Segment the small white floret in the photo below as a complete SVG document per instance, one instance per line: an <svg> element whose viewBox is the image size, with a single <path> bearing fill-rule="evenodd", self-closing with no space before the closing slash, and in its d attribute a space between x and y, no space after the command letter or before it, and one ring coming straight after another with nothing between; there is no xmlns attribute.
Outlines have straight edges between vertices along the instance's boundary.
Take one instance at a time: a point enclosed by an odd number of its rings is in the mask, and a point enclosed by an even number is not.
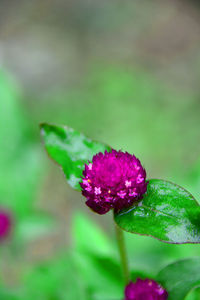
<svg viewBox="0 0 200 300"><path fill-rule="evenodd" d="M131 186L131 181L126 180L125 183L125 185L127 188Z"/></svg>
<svg viewBox="0 0 200 300"><path fill-rule="evenodd" d="M92 163L89 163L88 168L90 170L92 170Z"/></svg>
<svg viewBox="0 0 200 300"><path fill-rule="evenodd" d="M94 189L94 193L97 195L101 194L101 188L99 187L95 187Z"/></svg>

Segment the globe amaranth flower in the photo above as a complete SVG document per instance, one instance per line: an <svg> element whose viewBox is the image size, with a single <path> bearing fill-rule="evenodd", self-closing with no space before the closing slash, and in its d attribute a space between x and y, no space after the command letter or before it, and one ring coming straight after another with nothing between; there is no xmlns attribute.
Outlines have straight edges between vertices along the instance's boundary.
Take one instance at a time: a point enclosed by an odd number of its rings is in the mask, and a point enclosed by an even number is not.
<svg viewBox="0 0 200 300"><path fill-rule="evenodd" d="M11 227L11 220L10 215L6 212L0 209L0 241L4 240L8 235L9 235Z"/></svg>
<svg viewBox="0 0 200 300"><path fill-rule="evenodd" d="M125 291L125 299L123 300L165 300L168 298L168 294L166 290L160 285L159 285L156 281L148 279L142 280L138 278L136 282L135 283L131 282L126 286Z"/></svg>
<svg viewBox="0 0 200 300"><path fill-rule="evenodd" d="M117 211L130 206L139 199L141 199L147 188L146 173L139 160L135 156L125 152L113 150L111 152L99 153L94 156L91 162L85 165L85 168L83 172L82 182L80 184L82 189L82 193L87 199L86 204L95 212L99 214L105 214L111 209Z"/></svg>

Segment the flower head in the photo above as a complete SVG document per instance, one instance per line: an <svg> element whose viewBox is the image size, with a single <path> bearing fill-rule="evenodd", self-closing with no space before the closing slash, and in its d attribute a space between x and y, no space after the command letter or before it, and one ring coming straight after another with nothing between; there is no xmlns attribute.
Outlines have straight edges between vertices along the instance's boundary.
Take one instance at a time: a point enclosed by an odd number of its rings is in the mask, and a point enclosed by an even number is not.
<svg viewBox="0 0 200 300"><path fill-rule="evenodd" d="M123 300L165 300L168 298L168 294L166 290L163 287L153 280L148 279L142 280L138 278L136 282L135 283L131 282L126 286L125 291L125 299Z"/></svg>
<svg viewBox="0 0 200 300"><path fill-rule="evenodd" d="M82 188L82 193L87 199L86 204L94 211L100 214L105 214L112 208L117 211L130 206L139 199L141 199L147 188L146 173L139 160L135 156L125 152L113 150L111 152L99 153L93 157L93 161L85 165L85 169L83 172L82 182L80 184Z"/></svg>
<svg viewBox="0 0 200 300"><path fill-rule="evenodd" d="M10 231L11 225L11 221L10 217L7 212L6 212L2 210L0 210L0 241L6 238L8 235Z"/></svg>

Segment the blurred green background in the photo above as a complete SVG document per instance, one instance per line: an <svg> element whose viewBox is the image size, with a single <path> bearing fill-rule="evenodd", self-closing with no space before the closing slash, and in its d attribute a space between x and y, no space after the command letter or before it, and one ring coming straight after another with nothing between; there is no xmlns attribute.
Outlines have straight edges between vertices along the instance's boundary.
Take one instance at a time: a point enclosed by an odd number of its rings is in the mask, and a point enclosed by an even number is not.
<svg viewBox="0 0 200 300"><path fill-rule="evenodd" d="M200 196L200 91L199 83L200 73L200 7L198 1L170 0L99 1L77 0L61 0L9 1L1 0L0 5L0 206L10 211L13 221L13 229L7 241L0 245L0 299L4 300L119 300L123 298L123 288L111 214L99 216L90 212L84 203L83 197L68 186L61 171L49 160L40 142L38 123L43 122L65 124L85 133L86 135L111 145L115 148L133 153L140 158L147 171L148 178L159 178L171 180L185 187L199 200ZM148 276L154 277L161 268L177 259L200 255L199 245L167 245L153 239L126 234L126 239L131 267L136 271L133 276ZM200 299L200 294L196 291L189 295L188 299Z"/></svg>

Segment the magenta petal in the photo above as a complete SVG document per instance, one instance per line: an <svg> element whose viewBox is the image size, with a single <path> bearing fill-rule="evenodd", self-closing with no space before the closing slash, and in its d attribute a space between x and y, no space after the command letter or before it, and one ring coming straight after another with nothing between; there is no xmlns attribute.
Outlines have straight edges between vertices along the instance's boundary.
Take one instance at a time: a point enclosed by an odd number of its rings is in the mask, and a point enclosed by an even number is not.
<svg viewBox="0 0 200 300"><path fill-rule="evenodd" d="M103 214L107 213L110 209L109 207L103 207L103 205L98 204L93 201L88 200L87 202L86 200L86 205L89 207L95 212L102 215Z"/></svg>

